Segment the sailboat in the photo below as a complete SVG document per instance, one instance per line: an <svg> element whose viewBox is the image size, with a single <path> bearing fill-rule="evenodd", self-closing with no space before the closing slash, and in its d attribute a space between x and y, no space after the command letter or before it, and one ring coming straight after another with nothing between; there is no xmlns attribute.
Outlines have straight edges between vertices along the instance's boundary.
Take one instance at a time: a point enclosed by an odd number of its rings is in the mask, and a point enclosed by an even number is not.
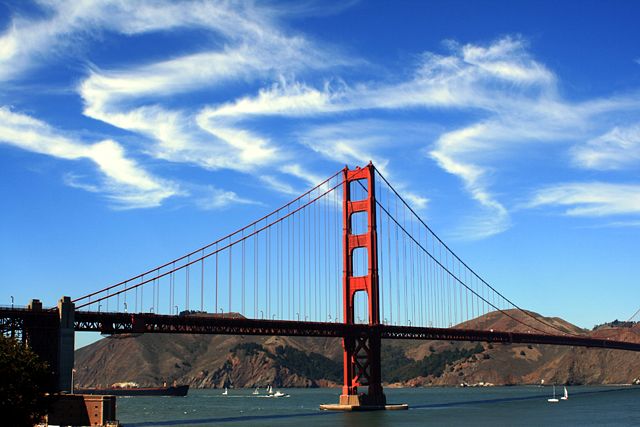
<svg viewBox="0 0 640 427"><path fill-rule="evenodd" d="M282 392L278 390L271 396L275 398L284 397L290 397L290 395Z"/></svg>
<svg viewBox="0 0 640 427"><path fill-rule="evenodd" d="M228 391L227 387L225 387L224 392L221 394L225 396L228 395Z"/></svg>
<svg viewBox="0 0 640 427"><path fill-rule="evenodd" d="M564 386L564 395L559 399L564 400L568 400L568 392L566 386Z"/></svg>
<svg viewBox="0 0 640 427"><path fill-rule="evenodd" d="M251 393L254 395L259 395L259 387L258 387Z"/></svg>
<svg viewBox="0 0 640 427"><path fill-rule="evenodd" d="M267 390L267 392L270 396L271 395L273 394L273 390L271 386L272 385L268 385Z"/></svg>
<svg viewBox="0 0 640 427"><path fill-rule="evenodd" d="M553 387L553 398L549 398L547 402L556 403L560 401L556 398L555 385Z"/></svg>

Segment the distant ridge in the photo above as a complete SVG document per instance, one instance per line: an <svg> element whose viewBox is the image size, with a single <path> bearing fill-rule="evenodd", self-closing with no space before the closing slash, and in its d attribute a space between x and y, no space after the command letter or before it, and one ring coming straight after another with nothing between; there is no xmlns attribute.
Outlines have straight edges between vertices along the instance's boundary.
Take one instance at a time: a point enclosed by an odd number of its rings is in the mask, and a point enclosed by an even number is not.
<svg viewBox="0 0 640 427"><path fill-rule="evenodd" d="M155 386L176 381L195 388L250 387L265 387L269 384L280 387L322 387L340 385L342 371L342 353L340 339L293 337L245 337L235 336L147 334L104 339L76 351L76 387L96 387L123 381L134 381L143 386ZM537 384L544 379L546 383L589 384L628 384L640 377L640 354L630 352L556 346L516 345L428 341L384 340L383 345L383 378L389 386L429 386L489 383L497 385L512 384ZM640 325L636 324L630 327L602 326L593 331L587 331L558 318L544 317L543 321L569 334L583 334L596 337L640 342ZM493 312L457 326L467 328L527 332L527 327L500 312ZM531 324L533 320L517 310L508 310L508 315ZM548 326L539 324L537 328L559 333ZM232 317L241 317L236 313L228 313Z"/></svg>

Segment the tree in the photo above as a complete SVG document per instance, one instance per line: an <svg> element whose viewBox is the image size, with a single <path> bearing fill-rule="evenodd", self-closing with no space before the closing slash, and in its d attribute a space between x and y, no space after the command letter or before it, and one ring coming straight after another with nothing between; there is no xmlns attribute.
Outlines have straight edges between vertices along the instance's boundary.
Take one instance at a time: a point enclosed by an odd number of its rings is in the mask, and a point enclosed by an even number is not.
<svg viewBox="0 0 640 427"><path fill-rule="evenodd" d="M2 414L2 424L14 426L32 426L43 418L46 412L47 406L44 390L49 379L49 370L46 362L41 361L37 355L28 348L14 339L0 335L0 414Z"/></svg>

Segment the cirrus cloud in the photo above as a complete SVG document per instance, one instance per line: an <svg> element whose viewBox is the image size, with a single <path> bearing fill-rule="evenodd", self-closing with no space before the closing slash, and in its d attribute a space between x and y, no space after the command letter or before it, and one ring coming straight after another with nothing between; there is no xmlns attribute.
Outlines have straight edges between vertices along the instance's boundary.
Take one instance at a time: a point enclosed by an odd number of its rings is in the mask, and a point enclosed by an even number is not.
<svg viewBox="0 0 640 427"><path fill-rule="evenodd" d="M599 217L614 215L640 215L640 184L619 184L600 182L586 182L584 183L567 183L548 186L537 191L526 206L533 209L544 206L553 206L568 207L563 213L570 216Z"/></svg>
<svg viewBox="0 0 640 427"><path fill-rule="evenodd" d="M69 184L89 190L103 192L119 208L141 208L158 206L167 198L181 194L179 186L171 181L154 176L143 168L133 159L128 157L120 144L110 139L88 144L65 135L39 120L26 115L14 112L6 108L0 108L0 142L33 152L67 160L90 160L101 173L102 181L100 185L82 185L77 178L68 178Z"/></svg>

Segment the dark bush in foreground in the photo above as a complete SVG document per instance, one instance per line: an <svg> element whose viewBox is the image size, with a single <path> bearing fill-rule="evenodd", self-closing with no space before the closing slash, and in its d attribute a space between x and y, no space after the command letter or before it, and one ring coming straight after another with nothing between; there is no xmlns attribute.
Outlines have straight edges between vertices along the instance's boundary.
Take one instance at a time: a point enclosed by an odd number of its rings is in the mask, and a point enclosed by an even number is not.
<svg viewBox="0 0 640 427"><path fill-rule="evenodd" d="M39 359L30 349L13 339L0 335L0 413L2 417L2 425L13 426L32 426L46 414L46 402L44 390L49 379L49 374L47 364Z"/></svg>

